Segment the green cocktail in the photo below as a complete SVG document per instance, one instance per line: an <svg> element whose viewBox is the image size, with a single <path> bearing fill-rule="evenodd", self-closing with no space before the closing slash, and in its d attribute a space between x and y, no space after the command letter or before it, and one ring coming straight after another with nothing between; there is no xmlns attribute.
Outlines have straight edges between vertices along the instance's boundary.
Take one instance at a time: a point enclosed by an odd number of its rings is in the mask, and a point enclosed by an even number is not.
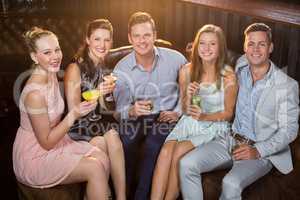
<svg viewBox="0 0 300 200"><path fill-rule="evenodd" d="M192 105L195 105L199 107L200 109L201 107L201 97L197 95L194 95L192 98Z"/></svg>

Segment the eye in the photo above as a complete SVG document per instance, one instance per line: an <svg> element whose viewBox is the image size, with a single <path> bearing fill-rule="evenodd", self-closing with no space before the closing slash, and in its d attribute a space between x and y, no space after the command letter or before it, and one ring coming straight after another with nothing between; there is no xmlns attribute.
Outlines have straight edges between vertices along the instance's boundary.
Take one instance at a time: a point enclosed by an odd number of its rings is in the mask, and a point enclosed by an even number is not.
<svg viewBox="0 0 300 200"><path fill-rule="evenodd" d="M61 52L61 49L60 48L56 48L55 51L57 53Z"/></svg>
<svg viewBox="0 0 300 200"><path fill-rule="evenodd" d="M46 51L42 53L45 55L50 55L51 53L51 51Z"/></svg>
<svg viewBox="0 0 300 200"><path fill-rule="evenodd" d="M249 42L247 46L249 47L253 47L254 45L254 43L250 42Z"/></svg>
<svg viewBox="0 0 300 200"><path fill-rule="evenodd" d="M260 46L264 47L268 45L265 43L260 43Z"/></svg>

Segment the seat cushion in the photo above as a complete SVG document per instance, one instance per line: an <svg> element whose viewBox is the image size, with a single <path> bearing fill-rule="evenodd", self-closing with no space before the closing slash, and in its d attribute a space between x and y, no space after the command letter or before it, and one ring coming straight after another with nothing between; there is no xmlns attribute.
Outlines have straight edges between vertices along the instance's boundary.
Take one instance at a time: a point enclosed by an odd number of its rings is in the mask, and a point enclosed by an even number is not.
<svg viewBox="0 0 300 200"><path fill-rule="evenodd" d="M84 193L84 184L75 184L59 185L54 187L42 189L29 187L25 185L18 182L18 195L20 200L79 200L83 199Z"/></svg>

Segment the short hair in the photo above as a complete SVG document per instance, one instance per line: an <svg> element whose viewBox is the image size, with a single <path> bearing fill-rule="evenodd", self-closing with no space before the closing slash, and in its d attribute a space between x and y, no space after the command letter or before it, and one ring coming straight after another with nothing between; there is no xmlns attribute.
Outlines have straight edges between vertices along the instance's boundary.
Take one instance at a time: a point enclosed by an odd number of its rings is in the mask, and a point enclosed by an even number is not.
<svg viewBox="0 0 300 200"><path fill-rule="evenodd" d="M262 31L262 32L266 32L268 40L270 41L268 42L272 42L272 32L271 28L267 25L263 23L254 23L250 25L245 29L244 33L245 39L249 33L253 32Z"/></svg>
<svg viewBox="0 0 300 200"><path fill-rule="evenodd" d="M97 29L104 29L109 31L110 32L110 36L113 37L113 27L109 20L105 19L97 19L95 20L94 20L88 23L86 29L86 34L85 36L89 38L93 32Z"/></svg>
<svg viewBox="0 0 300 200"><path fill-rule="evenodd" d="M132 15L131 16L128 23L128 31L130 34L132 26L135 26L133 25L149 22L151 25L154 33L156 31L155 24L154 20L153 19L149 13L143 12L137 12Z"/></svg>
<svg viewBox="0 0 300 200"><path fill-rule="evenodd" d="M46 36L53 35L56 37L56 35L52 32L48 30L46 30L35 26L30 29L31 30L26 31L23 35L26 46L29 52L29 53L36 52L37 48L36 43L39 39Z"/></svg>

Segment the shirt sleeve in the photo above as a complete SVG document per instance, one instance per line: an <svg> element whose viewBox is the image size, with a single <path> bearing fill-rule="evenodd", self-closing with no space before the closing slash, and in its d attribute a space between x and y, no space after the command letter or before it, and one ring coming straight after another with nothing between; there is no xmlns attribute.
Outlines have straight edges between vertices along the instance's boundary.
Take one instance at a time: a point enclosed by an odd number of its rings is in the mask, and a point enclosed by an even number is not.
<svg viewBox="0 0 300 200"><path fill-rule="evenodd" d="M121 119L128 119L129 117L128 111L131 106L133 101L131 93L130 84L131 83L127 80L130 80L128 74L120 70L118 66L116 66L114 70L114 74L117 76L116 87L114 91L114 96L116 103L116 111L121 114L120 115Z"/></svg>

